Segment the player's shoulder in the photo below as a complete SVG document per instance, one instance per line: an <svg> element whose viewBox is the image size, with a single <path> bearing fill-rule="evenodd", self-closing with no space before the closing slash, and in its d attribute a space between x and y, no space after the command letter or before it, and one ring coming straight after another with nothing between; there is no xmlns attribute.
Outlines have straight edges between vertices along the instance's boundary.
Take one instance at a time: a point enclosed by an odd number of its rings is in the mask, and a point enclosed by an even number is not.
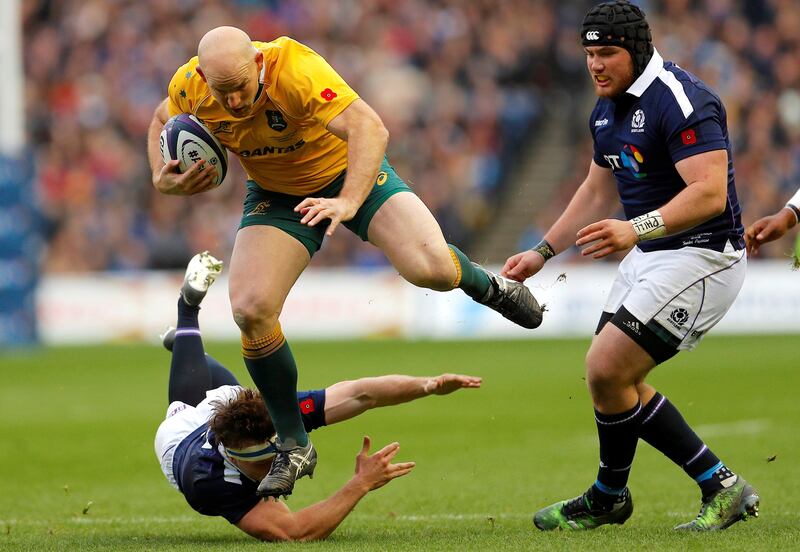
<svg viewBox="0 0 800 552"><path fill-rule="evenodd" d="M304 44L288 36L282 36L270 41L253 41L253 46L269 57L283 58L288 56L308 54L309 53L314 54L313 50Z"/></svg>
<svg viewBox="0 0 800 552"><path fill-rule="evenodd" d="M663 69L656 80L656 86L652 87L654 99L663 110L680 112L686 118L699 111L703 111L710 108L717 109L721 108L722 102L718 95L704 82L695 75L672 62L664 62Z"/></svg>

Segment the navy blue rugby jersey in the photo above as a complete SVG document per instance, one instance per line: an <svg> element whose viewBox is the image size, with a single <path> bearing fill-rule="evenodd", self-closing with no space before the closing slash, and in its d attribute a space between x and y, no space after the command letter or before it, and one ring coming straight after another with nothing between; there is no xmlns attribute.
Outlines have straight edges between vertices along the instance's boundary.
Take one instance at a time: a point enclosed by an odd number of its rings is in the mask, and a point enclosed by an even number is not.
<svg viewBox="0 0 800 552"><path fill-rule="evenodd" d="M203 424L180 442L176 449L173 460L173 473L181 492L191 507L201 514L211 516L221 516L234 525L262 499L255 494L259 483L254 482L240 472L231 464L226 462L219 450L219 442L207 424ZM298 392L298 399L305 428L308 432L325 425L324 409L325 403L325 390Z"/></svg>
<svg viewBox="0 0 800 552"><path fill-rule="evenodd" d="M691 246L723 251L728 241L738 250L744 247L741 211L736 194L731 148L728 134L725 108L718 96L696 77L671 62L665 62L656 50L648 65L640 76L622 96L613 100L600 97L591 115L590 127L594 141L594 161L599 165L613 170L625 215L629 219L662 207L687 186L674 166L678 161L705 152L724 149L728 152L727 204L724 213L681 233L638 243L642 251L668 250Z"/></svg>

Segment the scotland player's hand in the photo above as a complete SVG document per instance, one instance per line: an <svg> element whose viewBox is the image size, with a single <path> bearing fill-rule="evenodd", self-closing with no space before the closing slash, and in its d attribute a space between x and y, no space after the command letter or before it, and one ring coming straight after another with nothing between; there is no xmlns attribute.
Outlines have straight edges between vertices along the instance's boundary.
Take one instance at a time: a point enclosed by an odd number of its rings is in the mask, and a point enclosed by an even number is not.
<svg viewBox="0 0 800 552"><path fill-rule="evenodd" d="M593 244L580 251L583 256L591 255L596 260L617 251L624 251L634 246L638 242L638 237L630 222L616 219L606 219L586 226L577 233L576 246L581 247L588 244Z"/></svg>
<svg viewBox="0 0 800 552"><path fill-rule="evenodd" d="M463 388L479 388L482 383L482 378L471 376L455 374L443 374L437 377L432 378L426 383L425 388L426 393L431 394L444 395L449 394Z"/></svg>
<svg viewBox="0 0 800 552"><path fill-rule="evenodd" d="M359 206L346 199L338 197L331 198L306 198L294 208L294 212L300 212L303 216L300 222L309 226L313 226L326 219L330 219L330 224L326 231L326 236L332 236L339 224L351 220L355 215Z"/></svg>
<svg viewBox="0 0 800 552"><path fill-rule="evenodd" d="M523 282L528 278L539 272L545 263L544 257L538 252L532 250L528 250L509 257L500 273L505 278L519 282Z"/></svg>
<svg viewBox="0 0 800 552"><path fill-rule="evenodd" d="M183 173L179 173L179 161L171 160L153 174L153 186L163 194L178 195L191 195L204 192L216 187L216 175L214 166L201 160L196 162Z"/></svg>
<svg viewBox="0 0 800 552"><path fill-rule="evenodd" d="M415 466L415 462L403 462L392 465L391 461L399 451L400 445L396 442L391 443L372 455L368 455L371 443L370 437L365 435L362 448L356 459L356 465L354 479L364 486L366 491L372 491L385 485L391 480L408 474Z"/></svg>
<svg viewBox="0 0 800 552"><path fill-rule="evenodd" d="M748 255L757 254L759 248L762 244L776 240L782 237L791 228L796 224L796 219L792 211L788 208L784 208L776 214L761 218L746 229L745 236Z"/></svg>

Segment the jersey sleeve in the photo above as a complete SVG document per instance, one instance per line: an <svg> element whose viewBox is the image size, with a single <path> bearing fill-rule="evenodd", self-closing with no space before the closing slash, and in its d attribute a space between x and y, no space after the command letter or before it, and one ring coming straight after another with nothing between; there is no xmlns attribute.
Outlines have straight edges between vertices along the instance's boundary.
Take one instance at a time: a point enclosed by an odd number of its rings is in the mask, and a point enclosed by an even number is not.
<svg viewBox="0 0 800 552"><path fill-rule="evenodd" d="M327 62L324 58L309 48L293 40L287 40L283 46L286 50L276 86L278 98L288 115L301 120L311 119L324 127L359 97L344 80Z"/></svg>
<svg viewBox="0 0 800 552"><path fill-rule="evenodd" d="M675 163L692 156L709 151L726 149L727 145L725 137L726 115L720 100L707 90L695 88L687 97L692 109L691 114L685 115L688 108L685 101L683 106L667 92L662 99L661 119L662 130L671 159Z"/></svg>
<svg viewBox="0 0 800 552"><path fill-rule="evenodd" d="M168 90L168 106L169 116L172 117L181 113L191 113L191 108L188 96L187 89L193 71L191 68L191 63L187 63L180 67L173 76L170 82Z"/></svg>
<svg viewBox="0 0 800 552"><path fill-rule="evenodd" d="M320 390L306 391L301 391L297 393L298 403L300 407L301 415L306 431L309 432L315 429L326 425L324 412L325 408L325 389Z"/></svg>
<svg viewBox="0 0 800 552"><path fill-rule="evenodd" d="M190 503L197 511L205 515L224 517L229 523L234 524L238 522L261 500L250 486L246 486L239 483L229 482L219 478L199 482L194 489L194 494Z"/></svg>

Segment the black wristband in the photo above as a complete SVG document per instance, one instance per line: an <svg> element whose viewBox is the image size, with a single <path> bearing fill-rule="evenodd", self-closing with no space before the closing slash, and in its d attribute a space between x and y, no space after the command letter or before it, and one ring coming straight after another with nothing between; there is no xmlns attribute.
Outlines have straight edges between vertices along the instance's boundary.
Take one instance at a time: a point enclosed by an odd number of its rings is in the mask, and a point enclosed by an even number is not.
<svg viewBox="0 0 800 552"><path fill-rule="evenodd" d="M794 205L789 203L785 207L790 209L794 214L798 222L800 222L800 209Z"/></svg>
<svg viewBox="0 0 800 552"><path fill-rule="evenodd" d="M537 245L532 248L532 250L541 254L545 261L546 261L555 256L555 251L550 243L543 239Z"/></svg>

